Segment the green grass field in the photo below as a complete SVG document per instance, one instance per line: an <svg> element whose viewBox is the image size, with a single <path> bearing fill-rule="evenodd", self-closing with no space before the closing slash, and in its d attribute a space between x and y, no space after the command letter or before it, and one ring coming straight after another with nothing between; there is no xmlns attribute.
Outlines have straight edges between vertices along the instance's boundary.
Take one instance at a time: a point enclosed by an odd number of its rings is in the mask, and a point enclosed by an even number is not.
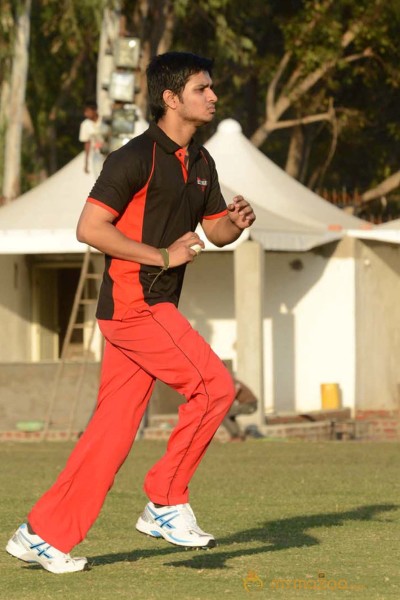
<svg viewBox="0 0 400 600"><path fill-rule="evenodd" d="M72 554L89 556L92 566L89 572L65 575L53 575L36 566L25 564L11 557L4 551L0 553L0 600L62 599L102 600L115 599L165 600L197 600L263 598L310 598L377 599L400 598L400 445L389 443L328 442L324 443L272 442L254 440L244 443L212 444L191 485L191 502L201 526L217 536L218 546L210 551L191 551L174 547L162 540L154 540L138 534L133 526L146 501L141 487L145 473L163 452L163 442L138 441L118 476L100 516L86 539ZM36 499L53 481L72 448L70 443L2 443L0 447L2 474L0 501L3 547Z"/></svg>

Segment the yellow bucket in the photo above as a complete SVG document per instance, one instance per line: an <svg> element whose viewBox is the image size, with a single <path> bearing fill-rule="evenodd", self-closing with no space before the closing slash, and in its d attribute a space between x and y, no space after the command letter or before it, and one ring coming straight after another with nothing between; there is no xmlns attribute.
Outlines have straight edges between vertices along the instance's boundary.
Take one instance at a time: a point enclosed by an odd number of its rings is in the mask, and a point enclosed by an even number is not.
<svg viewBox="0 0 400 600"><path fill-rule="evenodd" d="M320 385L321 389L321 405L323 410L336 410L341 408L341 402L339 384L335 383L324 383Z"/></svg>

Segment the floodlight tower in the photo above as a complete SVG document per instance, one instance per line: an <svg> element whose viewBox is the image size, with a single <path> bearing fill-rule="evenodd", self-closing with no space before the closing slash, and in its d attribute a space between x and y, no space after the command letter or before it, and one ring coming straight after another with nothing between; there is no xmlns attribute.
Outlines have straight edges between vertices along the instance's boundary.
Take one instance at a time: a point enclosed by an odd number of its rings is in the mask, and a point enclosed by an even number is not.
<svg viewBox="0 0 400 600"><path fill-rule="evenodd" d="M120 6L112 9L106 7L104 11L99 53L98 67L97 100L99 111L103 124L103 133L104 141L103 150L105 154L117 149L131 139L145 130L148 125L135 102L135 95L140 89L137 83L140 79L140 58L141 48L140 39L121 32L121 23L122 19Z"/></svg>

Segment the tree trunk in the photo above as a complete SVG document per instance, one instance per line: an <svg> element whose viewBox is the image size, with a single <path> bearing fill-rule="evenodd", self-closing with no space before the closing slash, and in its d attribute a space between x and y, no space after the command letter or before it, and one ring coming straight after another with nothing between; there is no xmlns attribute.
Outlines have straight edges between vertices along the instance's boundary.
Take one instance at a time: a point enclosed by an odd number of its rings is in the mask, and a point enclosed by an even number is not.
<svg viewBox="0 0 400 600"><path fill-rule="evenodd" d="M341 62L349 64L373 56L371 48L367 47L362 52L354 54L345 54L346 49L352 44L366 23L361 20L350 25L346 32L342 35L340 45L337 49L337 57L324 61L312 71L308 73L301 61L296 65L290 64L293 57L291 51L285 52L268 87L266 94L264 122L259 126L250 138L255 147L261 147L272 131L286 127L292 127L300 124L304 125L319 121L332 119L332 106L327 112L316 115L307 115L302 118L284 121L280 118L292 107L309 92L333 69ZM312 30L318 25L319 17L315 17L311 22L305 25L304 33ZM332 0L328 0L324 6L327 10L332 3ZM290 66L291 72L287 73Z"/></svg>
<svg viewBox="0 0 400 600"><path fill-rule="evenodd" d="M286 162L285 171L295 179L299 179L301 174L303 161L303 156L305 141L304 131L302 125L298 125L293 128Z"/></svg>
<svg viewBox="0 0 400 600"><path fill-rule="evenodd" d="M140 4L140 11L135 14L134 21L140 34L142 49L139 79L140 77L139 90L134 102L139 106L144 117L149 118L148 109L147 86L145 71L148 64L154 55L163 53L169 50L172 41L173 29L175 22L175 14L172 0L142 0Z"/></svg>
<svg viewBox="0 0 400 600"><path fill-rule="evenodd" d="M368 202L383 196L387 194L395 189L400 186L400 171L398 171L393 174L387 178L374 188L367 191L362 195L362 202Z"/></svg>
<svg viewBox="0 0 400 600"><path fill-rule="evenodd" d="M10 84L9 79L4 78L1 83L0 94L0 190L3 190L4 172L5 139L5 136L7 125L8 108L10 103ZM2 193L0 193L0 206L4 200Z"/></svg>
<svg viewBox="0 0 400 600"><path fill-rule="evenodd" d="M20 192L21 145L22 139L22 129L29 57L28 52L30 32L30 20L31 0L25 0L23 10L17 18L15 42L11 76L10 93L12 100L9 105L5 143L3 194L6 202L16 198Z"/></svg>

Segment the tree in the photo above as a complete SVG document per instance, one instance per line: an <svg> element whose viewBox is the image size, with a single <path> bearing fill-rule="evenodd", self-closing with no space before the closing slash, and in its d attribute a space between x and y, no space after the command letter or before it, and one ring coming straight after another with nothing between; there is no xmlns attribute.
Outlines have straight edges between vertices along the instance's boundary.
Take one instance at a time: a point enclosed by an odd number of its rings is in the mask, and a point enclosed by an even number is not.
<svg viewBox="0 0 400 600"><path fill-rule="evenodd" d="M10 85L11 67L15 28L15 22L11 4L9 0L0 0L0 182L2 190L4 167L4 141L9 109L10 95Z"/></svg>
<svg viewBox="0 0 400 600"><path fill-rule="evenodd" d="M381 1L354 3L327 0L323 2L307 2L299 23L294 19L285 27L286 49L268 86L266 97L265 119L250 139L257 145L261 145L272 131L288 127L299 126L325 121L331 124L332 132L332 148L336 146L339 132L348 125L355 112L349 104L333 109L333 104L344 98L343 89L351 89L355 82L366 90L373 73L382 72L382 67L388 69L387 74L392 70L394 55L390 51L390 36L397 35L389 25L398 14L396 7ZM334 153L330 151L326 162L317 166L308 183L311 187L320 181ZM287 165L294 176L299 176L299 171L288 161ZM290 118L284 118L289 112L296 113ZM363 74L364 82L360 82L359 73ZM299 138L293 137L292 142ZM304 136L301 141L304 146Z"/></svg>
<svg viewBox="0 0 400 600"><path fill-rule="evenodd" d="M8 110L3 107L4 123L4 155L3 196L6 202L18 196L20 189L21 148L23 115L28 67L28 52L30 29L30 20L31 0L24 0L24 3L16 8L13 42L14 46L12 61L10 83L5 79L1 90L7 95L2 97L3 102L8 104Z"/></svg>
<svg viewBox="0 0 400 600"><path fill-rule="evenodd" d="M79 149L78 132L82 106L87 97L96 97L97 52L104 7L120 10L118 33L139 36L142 45L140 90L135 99L146 115L147 93L144 77L145 68L151 56L168 49L187 50L214 57L216 62L214 78L219 99L218 117L235 117L242 125L244 133L275 161L297 178L314 189L323 185L361 189L378 188L379 184L398 172L399 137L398 106L400 101L397 47L400 24L400 0L360 0L357 4L352 0L254 0L248 4L238 0L95 0L37 0L32 7L27 106L24 116L24 140L22 158L22 189L26 189L70 159ZM10 80L14 27L13 0L0 0L0 127ZM215 123L202 130L203 141L213 133ZM398 181L393 176L386 184Z"/></svg>
<svg viewBox="0 0 400 600"><path fill-rule="evenodd" d="M75 153L80 146L77 139L79 125L85 100L90 97L95 97L96 81L97 52L103 3L97 0L64 0L60 3L56 0L42 0L34 3L32 9L32 28L28 88L28 109L32 124L33 134L32 143L35 148L34 161L31 152L23 156L28 171L35 171L38 177L43 170L46 175L53 173Z"/></svg>
<svg viewBox="0 0 400 600"><path fill-rule="evenodd" d="M124 34L130 34L139 37L141 42L141 51L138 92L135 97L135 102L139 107L144 115L148 114L147 99L147 87L145 75L146 67L152 56L169 51L171 44L176 21L175 6L174 0L124 0L121 5L122 14L124 14L122 32Z"/></svg>
<svg viewBox="0 0 400 600"><path fill-rule="evenodd" d="M239 119L251 140L295 176L312 187L319 185L325 180L340 185L340 172L345 173L351 187L368 186L375 178L382 165L378 155L370 156L368 174L364 170L365 160L354 157L351 148L361 153L363 146L364 128L368 126L368 135L373 135L374 123L382 123L381 108L398 90L397 56L399 21L399 1L365 0L356 3L351 0L293 0L290 4L277 1L243 3L238 0L200 0L196 3L180 0L175 4L181 17L175 36L175 42L184 46L183 36L196 27L200 34L190 36L191 41L204 52L218 57L218 90L223 89L220 113L229 107L231 115ZM385 134L385 147L395 147L399 140L387 130ZM338 152L346 146L346 159L335 162ZM354 158L351 173L345 167L350 155ZM383 143L378 142L381 155L388 159Z"/></svg>

